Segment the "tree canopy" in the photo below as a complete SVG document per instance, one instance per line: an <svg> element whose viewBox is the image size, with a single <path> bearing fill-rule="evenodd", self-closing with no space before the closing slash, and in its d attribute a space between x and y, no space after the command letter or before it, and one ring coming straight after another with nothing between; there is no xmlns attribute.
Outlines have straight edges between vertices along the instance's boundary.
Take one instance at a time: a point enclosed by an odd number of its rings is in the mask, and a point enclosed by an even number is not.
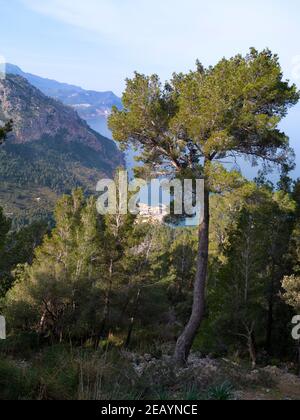
<svg viewBox="0 0 300 420"><path fill-rule="evenodd" d="M222 59L216 66L206 69L198 63L197 69L187 74L174 74L170 82L163 85L157 75L147 76L136 73L132 80L127 80L127 85L123 97L124 110L114 109L109 121L114 137L125 149L130 143L141 151L140 159L153 169L171 168L177 172L187 169L197 170L204 158L210 161L222 159L229 156L235 158L246 154L254 163L259 159L286 165L293 165L293 153L289 146L288 138L278 127L279 122L285 117L289 108L297 103L299 96L296 86L284 81L278 57L267 50L260 52L253 49L245 57L238 55L230 59Z"/></svg>
<svg viewBox="0 0 300 420"><path fill-rule="evenodd" d="M139 153L139 159L145 164L141 171L146 175L166 173L173 177L205 178L204 211L204 219L199 228L199 245L197 267L192 315L183 333L179 338L175 356L179 364L186 361L205 312L205 293L208 263L210 211L210 193L215 190L215 184L219 185L219 190L229 188L232 178L220 163L224 159L232 158L233 162L242 155L256 165L260 159L266 168L275 163L286 171L294 166L294 154L289 145L289 139L279 128L279 123L286 115L289 108L298 102L299 96L296 86L284 80L278 56L267 50L260 52L252 48L246 56L238 55L230 59L223 59L216 65L205 69L198 61L197 69L186 74L174 74L170 81L163 85L157 75L146 76L136 73L132 80L128 79L123 98L123 110L114 109L108 122L114 137L125 150L131 144Z"/></svg>

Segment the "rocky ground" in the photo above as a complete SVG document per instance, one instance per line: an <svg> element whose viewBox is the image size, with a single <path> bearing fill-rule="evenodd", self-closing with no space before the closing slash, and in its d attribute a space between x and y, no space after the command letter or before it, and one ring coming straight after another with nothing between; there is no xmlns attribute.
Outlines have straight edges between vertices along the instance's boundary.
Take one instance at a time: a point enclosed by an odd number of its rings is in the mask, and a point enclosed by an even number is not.
<svg viewBox="0 0 300 420"><path fill-rule="evenodd" d="M274 385L270 388L266 387L258 387L258 389L252 390L250 389L236 392L235 395L237 399L244 400L300 400L300 378L283 370L273 366L269 366L261 370L264 372L274 381ZM259 370L255 370L249 375L255 378L255 375L259 375Z"/></svg>
<svg viewBox="0 0 300 420"><path fill-rule="evenodd" d="M174 363L170 355L139 354L126 351L113 351L102 354L72 350L72 353L61 347L52 347L36 354L28 360L9 357L0 357L0 400L123 400L186 401L219 400L300 400L300 377L295 375L296 367L291 365L269 366L259 366L255 369L251 369L246 361L235 361L223 358L216 359L198 354L192 354L186 366L179 369ZM170 350L162 353L171 354Z"/></svg>
<svg viewBox="0 0 300 420"><path fill-rule="evenodd" d="M141 356L130 353L126 353L125 357L130 360L138 377L144 377L151 378L152 382L157 382L157 386L163 388L162 397L168 399L177 399L179 397L177 390L182 388L183 383L187 383L187 399L208 399L255 400L300 400L300 376L291 373L288 368L280 368L275 366L259 367L253 370L246 366L224 359L202 358L200 355L194 354L189 358L188 366L180 369L174 367L171 356L163 356L161 359L155 358L148 354Z"/></svg>

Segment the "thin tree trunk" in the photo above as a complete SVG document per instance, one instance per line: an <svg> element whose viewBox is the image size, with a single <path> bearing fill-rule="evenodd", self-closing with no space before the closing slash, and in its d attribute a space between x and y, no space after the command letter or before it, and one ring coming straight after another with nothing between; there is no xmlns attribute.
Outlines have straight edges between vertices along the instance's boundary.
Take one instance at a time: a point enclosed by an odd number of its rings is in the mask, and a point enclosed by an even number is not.
<svg viewBox="0 0 300 420"><path fill-rule="evenodd" d="M177 341L175 352L175 362L183 366L186 363L192 347L193 342L200 327L203 319L205 308L205 293L207 276L208 264L209 238L209 222L210 218L209 209L209 201L210 197L208 188L205 185L204 198L204 218L202 223L199 228L199 242L196 277L194 288L194 299L191 317L184 331Z"/></svg>
<svg viewBox="0 0 300 420"><path fill-rule="evenodd" d="M130 346L132 335L134 327L135 319L137 315L138 311L140 298L141 291L139 288L135 302L133 314L132 318L131 318L126 341L125 346L127 348Z"/></svg>
<svg viewBox="0 0 300 420"><path fill-rule="evenodd" d="M272 342L273 328L274 318L273 314L274 310L274 299L275 279L274 281L275 273L275 264L273 260L272 262L271 279L270 286L268 304L268 316L267 325L266 344L266 348L267 352L271 357L272 353Z"/></svg>
<svg viewBox="0 0 300 420"><path fill-rule="evenodd" d="M245 266L245 282L244 299L245 305L246 307L248 303L249 287L249 282L250 262L250 249L251 247L249 233L248 233L246 238L245 241L246 245L246 249L244 253L243 254L245 258L244 260Z"/></svg>
<svg viewBox="0 0 300 420"><path fill-rule="evenodd" d="M104 308L103 314L103 318L98 336L95 343L96 348L100 347L99 346L100 340L103 339L106 333L107 324L110 316L110 306L113 278L113 260L110 261L109 276L109 286L106 294Z"/></svg>
<svg viewBox="0 0 300 420"><path fill-rule="evenodd" d="M134 328L134 325L138 312L140 300L141 290L140 288L137 293L137 296L135 301L134 308L132 316L130 320L130 324L128 330L125 346L127 349L130 345L132 336ZM146 259L142 260L139 268L138 273L141 274L143 267L147 263L152 246L153 242L153 235L148 245L148 247L145 258Z"/></svg>
<svg viewBox="0 0 300 420"><path fill-rule="evenodd" d="M254 332L250 332L252 333L249 333L248 345L250 358L252 365L252 369L255 369L257 364L256 344L255 336Z"/></svg>
<svg viewBox="0 0 300 420"><path fill-rule="evenodd" d="M273 298L270 294L268 305L268 316L267 325L266 344L266 348L268 355L272 356L272 345L273 321L274 323L273 316Z"/></svg>
<svg viewBox="0 0 300 420"><path fill-rule="evenodd" d="M39 328L39 332L41 335L44 329L44 326L46 318L47 311L45 310L43 313L43 314L40 321Z"/></svg>
<svg viewBox="0 0 300 420"><path fill-rule="evenodd" d="M251 327L248 326L246 322L245 321L244 325L247 332L246 334L237 334L237 336L244 337L247 341L247 345L249 353L250 360L252 365L252 369L255 369L257 364L257 351L256 347L255 328L255 322L252 323Z"/></svg>

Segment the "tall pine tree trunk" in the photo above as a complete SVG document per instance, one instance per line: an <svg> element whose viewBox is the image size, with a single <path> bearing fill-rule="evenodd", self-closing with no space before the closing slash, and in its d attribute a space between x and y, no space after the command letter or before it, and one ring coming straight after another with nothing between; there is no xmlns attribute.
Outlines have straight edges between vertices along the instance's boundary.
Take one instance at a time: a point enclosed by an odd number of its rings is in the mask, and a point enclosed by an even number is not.
<svg viewBox="0 0 300 420"><path fill-rule="evenodd" d="M186 363L190 353L193 343L193 342L200 327L203 319L205 308L205 294L208 266L209 236L209 225L210 217L209 204L210 196L209 189L205 185L204 200L204 218L202 223L199 228L199 243L197 263L197 269L194 290L194 298L191 318L190 319L184 331L177 341L175 352L175 362L181 365Z"/></svg>

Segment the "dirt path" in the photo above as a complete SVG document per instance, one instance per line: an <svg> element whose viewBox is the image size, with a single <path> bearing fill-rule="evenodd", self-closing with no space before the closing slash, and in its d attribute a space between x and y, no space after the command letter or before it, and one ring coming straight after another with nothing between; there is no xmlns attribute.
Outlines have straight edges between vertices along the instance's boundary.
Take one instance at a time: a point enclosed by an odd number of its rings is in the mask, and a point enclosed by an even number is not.
<svg viewBox="0 0 300 420"><path fill-rule="evenodd" d="M300 401L300 377L287 373L275 367L269 367L264 369L268 374L270 374L276 385L270 389L264 388L253 390L248 390L237 392L236 395L237 399L244 400L296 400Z"/></svg>

